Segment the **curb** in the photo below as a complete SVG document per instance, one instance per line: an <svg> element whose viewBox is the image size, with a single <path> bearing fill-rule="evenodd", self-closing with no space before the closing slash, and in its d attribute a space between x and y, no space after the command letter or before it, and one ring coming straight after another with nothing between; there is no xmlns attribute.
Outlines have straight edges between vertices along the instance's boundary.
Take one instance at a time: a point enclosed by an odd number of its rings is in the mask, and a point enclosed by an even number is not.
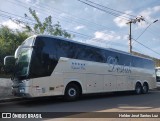
<svg viewBox="0 0 160 121"><path fill-rule="evenodd" d="M6 98L0 99L0 103L9 102L15 101L19 101L23 99L19 97L14 97L12 98Z"/></svg>

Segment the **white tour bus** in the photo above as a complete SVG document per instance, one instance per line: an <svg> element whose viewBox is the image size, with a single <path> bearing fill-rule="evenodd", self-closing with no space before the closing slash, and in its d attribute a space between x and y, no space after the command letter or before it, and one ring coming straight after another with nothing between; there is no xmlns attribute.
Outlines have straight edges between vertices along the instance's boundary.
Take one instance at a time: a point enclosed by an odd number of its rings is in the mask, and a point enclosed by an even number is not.
<svg viewBox="0 0 160 121"><path fill-rule="evenodd" d="M135 91L136 94L147 93L149 89L156 88L156 79L154 62L152 60L132 55L128 53L117 50L111 49L107 49L74 41L58 37L51 36L45 35L35 35L37 36L32 36L25 40L18 48L15 53L16 62L15 65L14 73L12 78L13 82L12 91L14 95L26 97L34 97L51 96L64 95L65 98L69 100L75 100L83 94L98 93L106 92L125 91Z"/></svg>

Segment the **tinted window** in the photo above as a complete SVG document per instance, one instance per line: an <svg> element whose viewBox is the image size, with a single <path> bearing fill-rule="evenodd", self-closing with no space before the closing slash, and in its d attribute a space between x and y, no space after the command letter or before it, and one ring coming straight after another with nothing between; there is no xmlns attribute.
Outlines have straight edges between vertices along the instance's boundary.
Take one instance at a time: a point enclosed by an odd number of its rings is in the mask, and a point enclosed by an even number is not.
<svg viewBox="0 0 160 121"><path fill-rule="evenodd" d="M119 65L123 65L130 66L130 65L134 67L146 68L150 69L154 68L153 62L149 60L137 57L131 56L132 55L123 54L116 52L102 49L90 46L85 45L72 42L70 42L62 40L57 40L60 42L57 42L58 47L58 57L64 57L78 59L83 60L96 62L107 63L107 59L110 57L114 57Z"/></svg>
<svg viewBox="0 0 160 121"><path fill-rule="evenodd" d="M132 63L133 65L131 66L136 67L144 68L144 63L142 58L134 57L132 57Z"/></svg>
<svg viewBox="0 0 160 121"><path fill-rule="evenodd" d="M73 43L67 41L59 40L57 38L56 42L57 40L57 52L59 59L60 57L75 58L75 50L76 52L75 48L76 50L76 45Z"/></svg>
<svg viewBox="0 0 160 121"><path fill-rule="evenodd" d="M57 63L57 57L58 59L56 51L57 50L56 45L56 41L52 40L54 39L43 37L37 37L35 43L34 51L33 51L31 63L31 68L30 73L31 71L30 77L37 78L35 77L50 76Z"/></svg>
<svg viewBox="0 0 160 121"><path fill-rule="evenodd" d="M58 39L46 37L37 37L35 42L35 46L32 57L31 64L31 73L33 77L46 76L50 76L53 71L60 57L65 57L70 58L83 60L96 62L107 63L107 61L109 57L113 57L119 65L123 65L130 66L130 64L134 67L146 68L150 69L154 66L152 61L141 58L128 55L108 50L106 50L90 46L76 43Z"/></svg>
<svg viewBox="0 0 160 121"><path fill-rule="evenodd" d="M107 59L112 58L118 63L116 64L123 65L129 66L131 62L131 56L130 56L123 54L115 52L109 51L106 50L106 57ZM108 61L110 60L105 61L109 63Z"/></svg>
<svg viewBox="0 0 160 121"><path fill-rule="evenodd" d="M132 57L132 66L135 67L145 68L149 69L153 69L154 67L154 62L150 60L142 58L136 57Z"/></svg>
<svg viewBox="0 0 160 121"><path fill-rule="evenodd" d="M90 47L87 48L88 56L90 58L87 58L91 61L100 62L104 63L105 61L105 56L103 52L104 51L98 48Z"/></svg>

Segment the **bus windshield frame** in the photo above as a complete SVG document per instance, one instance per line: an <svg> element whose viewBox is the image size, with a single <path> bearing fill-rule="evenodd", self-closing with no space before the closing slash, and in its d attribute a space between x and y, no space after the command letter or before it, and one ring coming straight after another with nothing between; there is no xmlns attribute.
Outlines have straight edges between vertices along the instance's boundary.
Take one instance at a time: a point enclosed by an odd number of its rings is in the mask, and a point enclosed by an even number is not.
<svg viewBox="0 0 160 121"><path fill-rule="evenodd" d="M33 45L35 37L30 37L26 39L21 45L20 47L19 45L19 49L18 47L15 54L15 57L18 57L16 58L15 69L14 74L14 78L19 79L17 80L27 79L29 75L29 71L31 59L33 48L34 46Z"/></svg>

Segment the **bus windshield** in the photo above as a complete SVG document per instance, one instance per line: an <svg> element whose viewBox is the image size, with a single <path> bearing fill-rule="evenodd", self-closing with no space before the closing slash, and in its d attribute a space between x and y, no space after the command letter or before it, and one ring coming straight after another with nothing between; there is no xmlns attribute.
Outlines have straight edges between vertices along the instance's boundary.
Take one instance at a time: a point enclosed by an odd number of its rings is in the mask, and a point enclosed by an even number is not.
<svg viewBox="0 0 160 121"><path fill-rule="evenodd" d="M29 66L31 58L31 56L32 48L21 48L20 51L18 59L16 63L16 68L15 66L16 72L15 70L16 74L15 72L16 77L20 78L21 77L27 77L29 70Z"/></svg>

